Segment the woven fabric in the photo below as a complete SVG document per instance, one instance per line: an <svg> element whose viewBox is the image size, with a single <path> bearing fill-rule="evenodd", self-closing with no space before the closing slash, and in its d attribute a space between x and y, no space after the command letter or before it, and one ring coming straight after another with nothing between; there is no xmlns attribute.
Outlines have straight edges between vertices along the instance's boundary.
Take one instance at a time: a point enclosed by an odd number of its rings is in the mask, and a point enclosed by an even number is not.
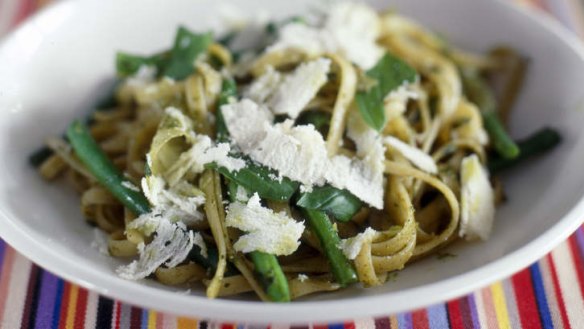
<svg viewBox="0 0 584 329"><path fill-rule="evenodd" d="M302 328L325 329L454 328L584 328L584 226L578 229L572 236L536 263L509 278L464 297L420 310L378 318L369 318L342 323L324 324L312 324ZM224 323L178 317L139 308L103 297L61 279L33 264L0 239L0 328L170 328L231 329L247 328L260 329L286 329L291 327L279 325L249 326L244 324ZM584 12L579 0L515 0L525 5L533 6L550 13L576 34L584 37ZM0 37L31 14L51 1L47 0L0 0Z"/></svg>

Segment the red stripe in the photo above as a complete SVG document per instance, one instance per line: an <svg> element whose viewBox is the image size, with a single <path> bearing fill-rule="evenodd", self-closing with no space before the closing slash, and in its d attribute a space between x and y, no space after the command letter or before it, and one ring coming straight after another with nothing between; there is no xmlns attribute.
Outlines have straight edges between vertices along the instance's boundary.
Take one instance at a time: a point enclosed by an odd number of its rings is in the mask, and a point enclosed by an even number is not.
<svg viewBox="0 0 584 329"><path fill-rule="evenodd" d="M511 279L516 298L515 297L522 327L527 328L532 328L537 329L541 328L541 321L540 321L538 309L535 297L531 275L529 269L526 269L514 275Z"/></svg>
<svg viewBox="0 0 584 329"><path fill-rule="evenodd" d="M115 304L115 313L114 319L115 321L113 327L116 329L120 329L121 309L121 303L116 301ZM159 322L161 314L157 314L157 327L162 328L162 326L159 326L158 320Z"/></svg>
<svg viewBox="0 0 584 329"><path fill-rule="evenodd" d="M78 296L76 306L75 316L74 323L74 328L80 328L84 327L85 321L87 304L88 294L87 290L80 288L79 288L78 292Z"/></svg>
<svg viewBox="0 0 584 329"><path fill-rule="evenodd" d="M20 5L16 17L13 23L14 26L19 24L20 23L35 11L36 7L35 2L34 0L21 0L19 1Z"/></svg>
<svg viewBox="0 0 584 329"><path fill-rule="evenodd" d="M59 329L64 329L66 328L67 320L67 314L70 296L71 284L66 282L64 282L64 287L62 297L60 313L59 318Z"/></svg>
<svg viewBox="0 0 584 329"><path fill-rule="evenodd" d="M556 270L554 260L549 253L547 256L550 267L552 278L553 286L557 299L559 309L562 320L563 326L565 328L571 328L568 317L563 297L559 283L559 281Z"/></svg>
<svg viewBox="0 0 584 329"><path fill-rule="evenodd" d="M328 329L328 325L324 324L326 325L320 324L314 324L313 327L313 329Z"/></svg>
<svg viewBox="0 0 584 329"><path fill-rule="evenodd" d="M235 327L235 325L231 323L223 323L225 324L221 324L221 329L234 329Z"/></svg>
<svg viewBox="0 0 584 329"><path fill-rule="evenodd" d="M454 300L447 303L447 307L449 319L449 321L451 329L464 329L464 322L461 314L459 301L458 300Z"/></svg>
<svg viewBox="0 0 584 329"><path fill-rule="evenodd" d="M142 316L142 310L136 307L132 307L131 310L131 319L130 324L131 328L129 329L137 329L141 328L142 322L141 324Z"/></svg>
<svg viewBox="0 0 584 329"><path fill-rule="evenodd" d="M427 312L426 310L419 310L412 312L412 322L413 328L419 329L429 329L429 323L428 319Z"/></svg>
<svg viewBox="0 0 584 329"><path fill-rule="evenodd" d="M584 296L584 255L580 251L576 240L576 236L572 235L568 240L573 260L573 263L577 274L579 287L580 287L581 295Z"/></svg>
<svg viewBox="0 0 584 329"><path fill-rule="evenodd" d="M345 322L344 325L344 329L356 329L355 323L351 321L352 322Z"/></svg>
<svg viewBox="0 0 584 329"><path fill-rule="evenodd" d="M25 301L24 303L24 307L21 319L21 328L28 328L30 319L31 309L33 305L33 298L38 277L39 269L38 267L33 265L30 272Z"/></svg>

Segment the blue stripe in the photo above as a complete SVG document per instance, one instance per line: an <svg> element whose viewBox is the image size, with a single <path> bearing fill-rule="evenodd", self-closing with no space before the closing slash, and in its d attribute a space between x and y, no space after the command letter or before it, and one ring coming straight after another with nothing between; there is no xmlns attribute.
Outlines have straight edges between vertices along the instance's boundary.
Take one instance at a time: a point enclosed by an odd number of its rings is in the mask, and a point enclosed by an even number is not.
<svg viewBox="0 0 584 329"><path fill-rule="evenodd" d="M412 319L411 313L402 313L397 316L398 320L398 325L399 329L411 329L413 328Z"/></svg>
<svg viewBox="0 0 584 329"><path fill-rule="evenodd" d="M148 316L149 314L147 310L146 309L142 309L142 315L141 328L143 329L147 329L148 327Z"/></svg>
<svg viewBox="0 0 584 329"><path fill-rule="evenodd" d="M434 329L438 329L449 328L449 324L448 319L446 305L444 304L441 304L433 306L427 308L429 324L430 324L430 328Z"/></svg>
<svg viewBox="0 0 584 329"><path fill-rule="evenodd" d="M532 278L532 283L540 316L541 323L543 328L548 328L553 329L553 322L551 316L543 283L541 272L538 263L536 263L530 266L530 271Z"/></svg>
<svg viewBox="0 0 584 329"><path fill-rule="evenodd" d="M328 325L328 329L344 329L344 324L340 323L342 324L330 324Z"/></svg>
<svg viewBox="0 0 584 329"><path fill-rule="evenodd" d="M4 259L6 248L6 244L1 238L0 240L0 273L1 273L4 263Z"/></svg>
<svg viewBox="0 0 584 329"><path fill-rule="evenodd" d="M59 279L57 283L57 289L56 298L53 310L52 327L53 328L57 328L59 327L60 315L62 300L64 288L64 284L65 284L63 280Z"/></svg>

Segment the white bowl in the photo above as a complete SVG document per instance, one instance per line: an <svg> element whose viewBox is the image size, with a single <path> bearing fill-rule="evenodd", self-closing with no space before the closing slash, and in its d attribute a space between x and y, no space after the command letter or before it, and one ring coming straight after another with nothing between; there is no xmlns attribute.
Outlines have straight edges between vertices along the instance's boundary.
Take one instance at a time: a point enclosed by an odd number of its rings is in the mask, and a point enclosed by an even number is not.
<svg viewBox="0 0 584 329"><path fill-rule="evenodd" d="M79 210L78 197L69 189L44 182L26 162L27 156L49 136L60 134L74 117L80 117L103 89L103 83L114 75L114 55L117 50L150 53L169 46L177 24L182 23L196 30L217 28L219 19L217 1L203 0L143 1L90 0L61 2L31 19L3 42L0 53L0 236L19 251L43 267L66 279L105 295L137 305L175 314L225 320L253 322L298 322L329 321L388 314L422 307L465 294L505 277L537 260L576 229L584 217L584 177L581 170L584 157L584 112L580 103L584 94L584 52L577 40L548 18L513 7L507 1L431 0L370 1L381 8L395 8L445 35L458 46L475 51L483 51L496 44L507 42L532 58L527 84L512 119L512 134L520 138L547 124L558 128L564 137L564 143L551 154L506 173L504 179L510 201L498 210L494 231L489 242L457 245L449 250L458 257L440 261L433 257L408 266L395 280L381 287L366 289L355 287L336 293L324 294L285 305L243 300L207 300L200 289L189 294L151 282L130 282L116 277L114 270L120 261L103 256L90 246L93 236L92 229L85 223ZM278 18L304 12L311 6L310 1L226 0L243 10L266 10Z"/></svg>

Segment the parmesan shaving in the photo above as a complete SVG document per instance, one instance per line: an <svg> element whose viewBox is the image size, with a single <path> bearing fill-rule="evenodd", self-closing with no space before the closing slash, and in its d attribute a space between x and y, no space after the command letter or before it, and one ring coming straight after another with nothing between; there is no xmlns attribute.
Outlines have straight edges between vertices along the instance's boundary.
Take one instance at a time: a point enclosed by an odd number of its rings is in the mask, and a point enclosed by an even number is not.
<svg viewBox="0 0 584 329"><path fill-rule="evenodd" d="M312 58L328 52L341 54L365 70L372 68L383 55L383 49L376 42L380 32L380 21L375 11L363 4L352 2L342 2L332 8L323 27L311 27L301 23L289 23L281 29L279 39L267 49L267 52L285 51L291 49L300 50Z"/></svg>
<svg viewBox="0 0 584 329"><path fill-rule="evenodd" d="M255 251L259 251L280 256L292 254L298 248L300 244L299 240L304 230L304 226L303 222L297 222L284 212L276 213L272 210L261 206L259 197L256 192L249 200L246 204L239 202L234 202L229 205L225 221L227 226L237 228L245 232L233 245L236 250L243 253L247 253Z"/></svg>
<svg viewBox="0 0 584 329"><path fill-rule="evenodd" d="M124 279L133 280L143 279L155 271L159 266L164 265L171 268L176 266L185 260L193 246L194 242L194 236L192 231L187 231L183 223L173 223L160 214L153 212L139 217L128 225L128 228L133 228L138 229L142 227L146 227L148 231L153 230L157 233L154 238L148 245L139 244L139 259L125 266L120 266L117 270L118 275Z"/></svg>
<svg viewBox="0 0 584 329"><path fill-rule="evenodd" d="M429 155L417 148L409 145L398 139L392 136L388 136L383 139L385 143L397 151L407 159L414 165L422 170L432 174L438 174L438 168L434 160Z"/></svg>
<svg viewBox="0 0 584 329"><path fill-rule="evenodd" d="M468 240L474 240L478 239L487 240L490 234L494 220L495 214L495 210L494 193L489 181L487 171L483 168L477 155L473 154L464 158L461 165L461 218L459 235Z"/></svg>
<svg viewBox="0 0 584 329"><path fill-rule="evenodd" d="M346 239L341 240L340 248L344 254L347 258L352 260L356 258L360 252L364 244L371 243L376 236L378 232L369 227L365 231L360 233L353 237Z"/></svg>

